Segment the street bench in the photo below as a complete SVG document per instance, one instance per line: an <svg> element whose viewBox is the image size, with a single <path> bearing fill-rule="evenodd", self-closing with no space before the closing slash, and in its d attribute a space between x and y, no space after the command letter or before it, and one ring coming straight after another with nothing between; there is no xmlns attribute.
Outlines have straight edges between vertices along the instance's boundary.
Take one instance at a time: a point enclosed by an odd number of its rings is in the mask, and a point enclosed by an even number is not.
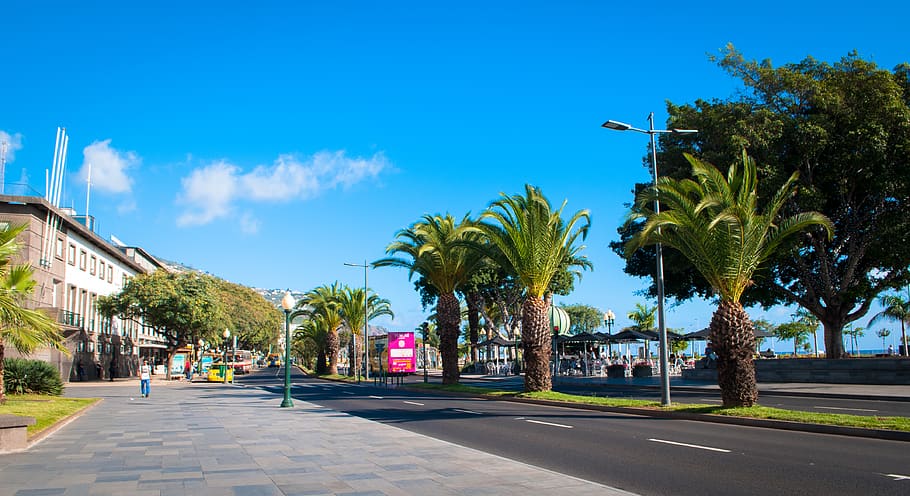
<svg viewBox="0 0 910 496"><path fill-rule="evenodd" d="M11 450L24 449L27 445L27 426L36 424L36 419L32 417L28 417L5 414L0 414L0 452Z"/></svg>

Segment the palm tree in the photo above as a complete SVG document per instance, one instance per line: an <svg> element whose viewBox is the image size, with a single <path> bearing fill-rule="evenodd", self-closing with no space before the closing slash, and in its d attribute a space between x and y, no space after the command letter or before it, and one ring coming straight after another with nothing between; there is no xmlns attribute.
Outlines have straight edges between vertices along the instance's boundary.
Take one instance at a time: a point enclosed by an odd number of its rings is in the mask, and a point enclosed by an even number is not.
<svg viewBox="0 0 910 496"><path fill-rule="evenodd" d="M339 347L339 339L338 330L344 322L340 310L340 297L343 292L342 288L337 281L329 285L322 285L304 294L302 298L297 302L297 307L302 310L302 314L310 318L320 317L321 321L320 325L324 326L326 331L325 342L325 355L327 359L327 366L326 373L332 375L337 374Z"/></svg>
<svg viewBox="0 0 910 496"><path fill-rule="evenodd" d="M391 256L373 262L373 267L400 267L409 269L409 279L418 274L436 291L436 310L440 341L440 351L443 363L443 384L456 384L459 379L458 356L458 339L460 332L460 305L456 293L484 262L484 257L465 243L473 236L467 229L472 223L467 215L459 223L449 214L444 215L426 215L409 227L396 233L397 240L387 246L386 253L390 255L400 254L404 257Z"/></svg>
<svg viewBox="0 0 910 496"><path fill-rule="evenodd" d="M877 331L876 330L876 335L883 340L883 354L885 351L886 343L886 339L889 335L890 337L891 331L888 329L881 329Z"/></svg>
<svg viewBox="0 0 910 496"><path fill-rule="evenodd" d="M585 239L590 225L590 215L588 210L577 211L567 222L561 218L566 201L556 210L538 188L526 184L525 195L502 196L481 215L482 222L477 227L501 255L500 264L512 272L526 289L526 296L522 308L522 340L525 365L524 391L548 391L552 387L549 366L551 339L548 312L552 300L548 289L555 274L567 267L589 268L591 264L578 254L585 247L576 245L578 238Z"/></svg>
<svg viewBox="0 0 910 496"><path fill-rule="evenodd" d="M638 331L653 330L655 325L657 307L648 307L647 305L640 303L636 303L635 309L627 313L627 317L634 322ZM645 340L646 360L650 363L650 344L648 340Z"/></svg>
<svg viewBox="0 0 910 496"><path fill-rule="evenodd" d="M907 344L906 323L910 322L910 298L905 299L898 295L883 295L879 300L883 310L877 314L873 316L869 323L870 326L881 320L899 321L901 325L902 342L904 343L903 351L903 355L908 356L909 352ZM910 287L907 292L910 293Z"/></svg>
<svg viewBox="0 0 910 496"><path fill-rule="evenodd" d="M11 260L19 251L19 245L16 238L27 226L21 225L12 227L8 226L0 230L0 405L5 401L3 378L3 362L7 342L20 353L29 353L44 345L50 346L67 353L58 324L46 314L40 311L23 308L22 304L34 289L33 269L28 265L13 265Z"/></svg>
<svg viewBox="0 0 910 496"><path fill-rule="evenodd" d="M802 213L777 221L780 211L795 189L799 173L794 173L771 198L764 213L758 211L757 164L743 151L742 164L732 164L725 178L713 165L686 154L686 158L692 166L692 178L678 180L668 177L661 178L656 185L638 195L630 220L645 219L645 226L626 245L627 256L643 246L661 243L676 249L688 259L712 287L720 302L709 326L709 337L718 356L718 380L725 407L753 405L757 399L753 359L754 347L753 325L740 302L741 295L752 283L753 273L778 250L783 240L811 226L822 225L831 235L832 225L829 219L816 212ZM663 210L656 214L650 207L659 198Z"/></svg>
<svg viewBox="0 0 910 496"><path fill-rule="evenodd" d="M377 317L385 315L394 318L389 301L380 297L374 293L369 293L366 304L367 316L366 322L364 320L364 288L353 289L346 286L339 296L338 301L340 305L340 313L347 328L351 330L354 350L352 354L351 366L348 375L354 375L357 365L361 363L362 345L358 335L362 340L362 332L366 323Z"/></svg>
<svg viewBox="0 0 910 496"><path fill-rule="evenodd" d="M322 316L315 315L305 320L295 328L292 349L295 349L303 358L304 363L307 365L313 364L314 371L318 374L323 374L327 372L326 343L326 339L329 333L327 324Z"/></svg>
<svg viewBox="0 0 910 496"><path fill-rule="evenodd" d="M858 345L858 338L864 336L865 327L853 327L851 323L851 327L843 332L847 335L851 337L851 343L852 353L855 357L856 353L856 349Z"/></svg>

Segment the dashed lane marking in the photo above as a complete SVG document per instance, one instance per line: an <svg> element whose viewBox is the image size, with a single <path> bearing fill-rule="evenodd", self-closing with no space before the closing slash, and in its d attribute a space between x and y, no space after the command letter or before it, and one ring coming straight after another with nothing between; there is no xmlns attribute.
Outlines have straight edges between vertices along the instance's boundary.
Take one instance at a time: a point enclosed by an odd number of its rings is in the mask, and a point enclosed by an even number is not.
<svg viewBox="0 0 910 496"><path fill-rule="evenodd" d="M667 444L673 445L693 448L706 450L718 452L728 453L731 451L724 449L704 446L691 444L658 439L650 438L649 441Z"/></svg>
<svg viewBox="0 0 910 496"><path fill-rule="evenodd" d="M424 404L423 403L408 401L403 401L403 403L408 404L419 406L424 406Z"/></svg>

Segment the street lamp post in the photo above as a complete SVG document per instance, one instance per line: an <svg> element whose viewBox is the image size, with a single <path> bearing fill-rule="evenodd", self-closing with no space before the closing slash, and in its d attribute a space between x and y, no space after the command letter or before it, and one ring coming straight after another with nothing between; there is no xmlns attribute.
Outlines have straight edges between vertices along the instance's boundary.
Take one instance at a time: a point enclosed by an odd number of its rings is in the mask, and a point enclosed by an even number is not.
<svg viewBox="0 0 910 496"><path fill-rule="evenodd" d="M428 352L427 348L428 344L427 342L428 336L428 324L429 323L425 322L421 325L423 341L424 371L424 383L428 383L428 369L427 371L428 363Z"/></svg>
<svg viewBox="0 0 910 496"><path fill-rule="evenodd" d="M227 353L228 339L230 338L231 334L230 330L226 328L223 332L224 341L223 346L223 360L222 367L223 383L226 384L227 382L227 375L228 371L227 362Z"/></svg>
<svg viewBox="0 0 910 496"><path fill-rule="evenodd" d="M369 319L368 306L368 271L369 265L365 260L363 264L344 263L345 266L358 267L362 267L364 270L364 289L363 293L364 299L364 328L363 332L364 374L365 380L369 381L369 373L368 332L368 323Z"/></svg>
<svg viewBox="0 0 910 496"><path fill-rule="evenodd" d="M661 406L671 406L668 367L668 354L664 307L664 285L662 247L661 243L656 243L656 283L658 295L658 316L661 388ZM655 187L658 180L658 171L655 135L663 133L694 134L699 131L691 129L679 129L659 130L654 128L654 113L652 112L648 115L649 129L640 129L619 121L607 120L601 127L619 131L633 131L649 135L650 139L651 155L653 171L653 180ZM660 210L659 198L655 198L654 210L655 214L659 214Z"/></svg>
<svg viewBox="0 0 910 496"><path fill-rule="evenodd" d="M288 289L281 301L281 305L285 314L285 367L284 390L284 399L279 407L292 407L293 405L291 398L290 365L290 352L291 344L289 331L290 317L290 313L296 303L294 298Z"/></svg>
<svg viewBox="0 0 910 496"><path fill-rule="evenodd" d="M612 339L612 327L615 320L615 316L614 312L610 309L604 314L604 323L608 328L608 334ZM612 341L608 341L608 355L612 360Z"/></svg>

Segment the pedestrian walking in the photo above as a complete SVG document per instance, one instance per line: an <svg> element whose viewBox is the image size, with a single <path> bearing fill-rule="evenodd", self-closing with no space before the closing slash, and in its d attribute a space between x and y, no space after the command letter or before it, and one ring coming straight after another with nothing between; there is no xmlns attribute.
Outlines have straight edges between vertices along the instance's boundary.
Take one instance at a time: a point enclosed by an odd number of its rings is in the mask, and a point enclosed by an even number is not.
<svg viewBox="0 0 910 496"><path fill-rule="evenodd" d="M96 372L97 377L99 380L103 380L103 368L100 362L94 361L94 365Z"/></svg>
<svg viewBox="0 0 910 496"><path fill-rule="evenodd" d="M150 393L150 386L151 366L150 368L147 358L140 367L140 385L141 395L144 397L148 397Z"/></svg>
<svg viewBox="0 0 910 496"><path fill-rule="evenodd" d="M184 371L185 377L187 381L192 381L192 378L193 368L190 360L186 359L184 367Z"/></svg>
<svg viewBox="0 0 910 496"><path fill-rule="evenodd" d="M117 366L116 361L112 358L109 364L109 380L113 382L116 374Z"/></svg>
<svg viewBox="0 0 910 496"><path fill-rule="evenodd" d="M77 371L78 381L82 383L85 379L85 372L84 367L81 360L80 359L77 363Z"/></svg>

